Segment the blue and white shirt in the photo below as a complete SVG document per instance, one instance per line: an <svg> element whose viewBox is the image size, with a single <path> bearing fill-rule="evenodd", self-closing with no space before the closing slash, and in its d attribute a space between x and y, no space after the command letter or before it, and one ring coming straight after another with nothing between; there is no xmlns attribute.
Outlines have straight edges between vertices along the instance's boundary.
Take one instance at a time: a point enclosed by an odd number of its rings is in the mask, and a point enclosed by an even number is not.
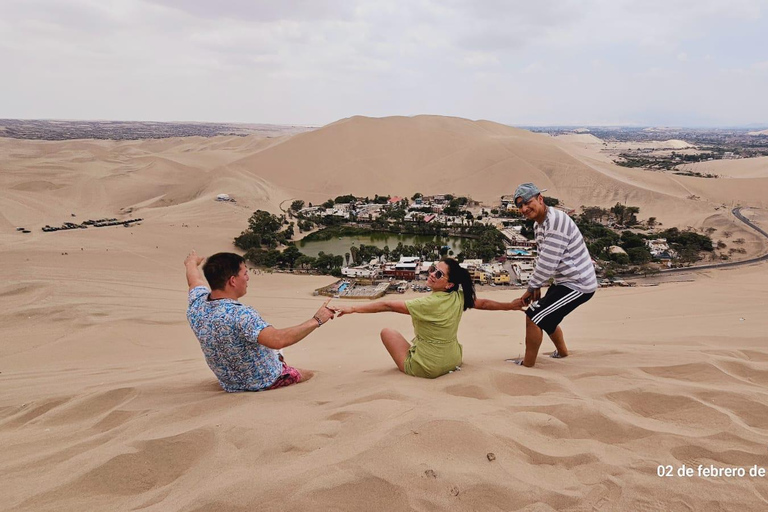
<svg viewBox="0 0 768 512"><path fill-rule="evenodd" d="M252 308L232 299L207 300L211 289L204 286L198 286L189 291L189 306L187 312L187 318L192 329L199 341L207 363L218 379L222 388L227 392L256 391L270 387L281 374L282 364L276 351L258 343L258 337L261 330L270 325L262 319L258 312Z"/></svg>

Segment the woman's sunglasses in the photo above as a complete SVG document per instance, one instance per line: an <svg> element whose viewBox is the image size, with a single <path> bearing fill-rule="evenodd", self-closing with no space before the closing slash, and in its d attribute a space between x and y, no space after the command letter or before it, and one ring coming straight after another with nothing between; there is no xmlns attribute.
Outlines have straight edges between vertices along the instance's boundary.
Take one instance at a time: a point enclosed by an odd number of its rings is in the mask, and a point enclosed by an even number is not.
<svg viewBox="0 0 768 512"><path fill-rule="evenodd" d="M433 276L438 280L445 276L445 273L441 270L437 269L436 265L431 265L428 270L429 274L435 275Z"/></svg>

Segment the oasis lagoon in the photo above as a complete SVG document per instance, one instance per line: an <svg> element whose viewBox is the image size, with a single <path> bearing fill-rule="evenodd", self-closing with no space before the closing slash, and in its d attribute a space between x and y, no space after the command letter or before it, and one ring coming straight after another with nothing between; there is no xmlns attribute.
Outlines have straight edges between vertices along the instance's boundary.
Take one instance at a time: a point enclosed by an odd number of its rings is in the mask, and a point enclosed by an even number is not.
<svg viewBox="0 0 768 512"><path fill-rule="evenodd" d="M410 245L424 244L428 242L436 243L440 246L447 246L456 255L462 251L463 244L469 239L458 237L438 237L430 235L401 235L390 233L374 233L366 235L335 237L329 240L308 241L300 240L296 244L301 252L309 256L316 257L321 251L325 253L343 256L350 251L350 247L363 245L370 246L375 246L382 249L386 246L393 251L400 242L405 246Z"/></svg>

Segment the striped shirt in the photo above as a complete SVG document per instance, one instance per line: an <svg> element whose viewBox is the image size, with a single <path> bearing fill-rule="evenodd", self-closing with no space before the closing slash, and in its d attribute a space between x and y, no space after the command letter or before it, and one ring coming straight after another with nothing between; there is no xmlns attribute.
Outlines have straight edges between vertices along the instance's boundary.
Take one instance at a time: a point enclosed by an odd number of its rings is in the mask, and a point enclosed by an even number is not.
<svg viewBox="0 0 768 512"><path fill-rule="evenodd" d="M597 287L597 281L592 261L581 234L573 220L565 212L548 206L546 216L543 223L535 223L535 238L538 248L538 254L534 272L529 281L528 290L532 291L545 285L550 278L554 277L555 283L583 293L593 293Z"/></svg>

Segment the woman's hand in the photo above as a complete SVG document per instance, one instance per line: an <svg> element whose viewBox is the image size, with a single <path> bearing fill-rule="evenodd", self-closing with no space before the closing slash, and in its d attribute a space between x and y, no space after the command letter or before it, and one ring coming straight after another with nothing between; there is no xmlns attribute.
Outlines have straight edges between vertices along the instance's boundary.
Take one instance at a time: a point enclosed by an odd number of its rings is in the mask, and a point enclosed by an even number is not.
<svg viewBox="0 0 768 512"><path fill-rule="evenodd" d="M510 302L511 308L511 310L515 310L518 311L522 310L526 307L526 303L525 302L522 298L519 298L514 300Z"/></svg>
<svg viewBox="0 0 768 512"><path fill-rule="evenodd" d="M354 306L336 306L332 307L328 307L337 313L339 317L343 316L346 314L350 314L355 312L354 310Z"/></svg>

